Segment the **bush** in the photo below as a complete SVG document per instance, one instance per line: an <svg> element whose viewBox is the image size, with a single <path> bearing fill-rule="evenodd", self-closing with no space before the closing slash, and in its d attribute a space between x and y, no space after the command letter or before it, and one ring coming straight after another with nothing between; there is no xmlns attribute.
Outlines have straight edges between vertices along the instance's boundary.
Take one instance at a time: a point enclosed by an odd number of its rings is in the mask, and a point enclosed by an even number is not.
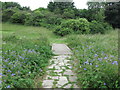
<svg viewBox="0 0 120 90"><path fill-rule="evenodd" d="M62 28L61 26L57 26L54 32L54 33L58 35L63 36L67 35L73 32L73 30L69 28Z"/></svg>
<svg viewBox="0 0 120 90"><path fill-rule="evenodd" d="M94 20L94 22L93 20L90 24L90 33L93 34L99 33L103 34L107 31L113 28L108 24L103 22L98 22Z"/></svg>
<svg viewBox="0 0 120 90"><path fill-rule="evenodd" d="M76 20L78 19L70 19L62 23L61 26L65 28L70 28L74 31L76 32L74 33L78 33L85 34L89 33L89 22L84 18L79 18L81 19Z"/></svg>
<svg viewBox="0 0 120 90"><path fill-rule="evenodd" d="M80 34L89 34L89 29L90 31L89 27L89 23L85 18L81 18L77 20L75 19L71 19L64 21L61 23L61 27L57 27L54 32L57 34L62 36L72 33L72 32Z"/></svg>
<svg viewBox="0 0 120 90"><path fill-rule="evenodd" d="M26 15L26 13L24 12L17 12L13 14L10 20L12 23L16 23L23 24L25 23Z"/></svg>
<svg viewBox="0 0 120 90"><path fill-rule="evenodd" d="M9 9L5 9L7 10L3 10L2 17L2 21L6 22L7 20L8 22L11 17L15 12L16 11Z"/></svg>

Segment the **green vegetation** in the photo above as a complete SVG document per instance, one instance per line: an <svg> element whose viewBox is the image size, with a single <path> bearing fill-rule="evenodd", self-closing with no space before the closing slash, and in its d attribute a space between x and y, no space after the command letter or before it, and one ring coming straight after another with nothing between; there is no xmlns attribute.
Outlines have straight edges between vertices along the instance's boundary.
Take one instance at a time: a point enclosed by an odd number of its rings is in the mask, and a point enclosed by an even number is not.
<svg viewBox="0 0 120 90"><path fill-rule="evenodd" d="M68 36L67 40L68 44L72 50L74 54L73 58L78 60L76 67L75 65L75 68L77 68L76 73L77 71L78 81L79 85L83 87L84 88L117 88L119 87L118 82L119 81L118 70L118 36L117 37L118 30L114 31L112 31L105 35L98 34L94 35L74 35Z"/></svg>
<svg viewBox="0 0 120 90"><path fill-rule="evenodd" d="M45 70L44 70L46 66L47 66L49 61L48 61L51 57L52 56L51 47L46 35L48 35L52 37L52 33L46 29L44 28L30 27L19 25L14 25L5 23L5 24L1 25L3 26L3 39L2 54L3 66L2 78L3 80L2 87L7 88L9 87L14 88L33 88L35 84L34 79L36 75L42 76L44 74Z"/></svg>
<svg viewBox="0 0 120 90"><path fill-rule="evenodd" d="M2 68L2 73L0 73L0 78L4 79L0 82L3 88L31 88L36 87L41 87L41 82L36 82L37 78L41 78L45 72L45 68L48 64L49 60L53 54L52 55L51 48L51 43L64 43L68 44L74 53L73 57L77 60L77 65L75 65L76 70L78 78L78 83L80 87L87 88L116 88L120 87L120 83L118 84L119 77L118 74L118 54L117 50L118 45L117 41L118 41L117 33L119 29L117 30L112 28L119 28L120 21L120 17L119 10L120 2L113 3L113 2L108 3L98 2L88 2L88 9L78 9L75 7L73 2L50 2L47 8L39 8L33 11L28 7L22 7L18 3L12 2L0 2L3 6L0 10L2 10L2 23L3 21L2 28L2 35L0 38L2 38L2 46L0 54L2 54L1 60L3 61ZM49 74L57 75L53 72Z"/></svg>

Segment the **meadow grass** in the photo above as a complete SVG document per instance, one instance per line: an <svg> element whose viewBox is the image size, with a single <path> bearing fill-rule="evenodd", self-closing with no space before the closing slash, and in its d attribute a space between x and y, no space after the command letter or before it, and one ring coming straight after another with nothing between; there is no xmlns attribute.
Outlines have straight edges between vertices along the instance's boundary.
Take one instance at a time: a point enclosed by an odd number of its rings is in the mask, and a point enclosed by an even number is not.
<svg viewBox="0 0 120 90"><path fill-rule="evenodd" d="M39 37L41 35L45 36L49 40L51 44L54 43L64 43L64 39L61 39L63 38L54 34L53 33L52 31L42 27L38 27L28 26L18 25L6 23L3 23L2 26L2 31L3 37L5 37L9 35L15 35L19 38L24 39L24 38L31 39L35 39Z"/></svg>
<svg viewBox="0 0 120 90"><path fill-rule="evenodd" d="M85 88L116 88L120 87L118 83L119 79L118 72L118 30L114 30L102 35L101 34L91 35L71 35L67 37L67 41L68 45L72 50L74 54L73 58L76 59L77 59L77 63L75 64L75 68L77 68L76 72L77 72L78 79L78 83L80 87Z"/></svg>
<svg viewBox="0 0 120 90"><path fill-rule="evenodd" d="M49 60L53 54L52 53L51 49L50 42L49 43L50 37L55 38L54 34L52 34L52 32L44 28L40 27L33 27L29 26L17 25L5 23L3 23L2 26L2 42L3 40L2 47L2 73L0 73L0 76L2 76L2 87L5 88L31 88L36 87L35 84L36 84L35 77L39 75L41 78L45 72L45 68L48 64ZM37 83L39 83L38 81Z"/></svg>

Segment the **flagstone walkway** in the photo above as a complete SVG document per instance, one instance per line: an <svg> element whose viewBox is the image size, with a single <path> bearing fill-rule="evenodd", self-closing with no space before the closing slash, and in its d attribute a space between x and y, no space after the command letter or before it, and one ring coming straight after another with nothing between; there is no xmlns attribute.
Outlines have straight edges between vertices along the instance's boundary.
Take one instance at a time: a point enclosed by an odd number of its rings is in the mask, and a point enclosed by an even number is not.
<svg viewBox="0 0 120 90"><path fill-rule="evenodd" d="M77 83L76 85L77 79L76 75L72 70L72 66L70 62L71 61L70 58L71 56L70 55L72 54L69 48L64 44L53 44L52 47L53 53L57 55L58 56L52 56L54 57L50 60L50 64L49 64L46 77L44 79L42 84L43 88L78 88Z"/></svg>

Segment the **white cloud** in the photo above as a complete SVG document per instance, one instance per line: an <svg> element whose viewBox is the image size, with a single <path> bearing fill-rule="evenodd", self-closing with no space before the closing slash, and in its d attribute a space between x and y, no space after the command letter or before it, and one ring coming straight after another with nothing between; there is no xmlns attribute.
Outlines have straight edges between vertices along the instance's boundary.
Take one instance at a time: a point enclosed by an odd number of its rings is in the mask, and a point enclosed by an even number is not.
<svg viewBox="0 0 120 90"><path fill-rule="evenodd" d="M2 2L6 2L4 1L8 2L12 1L13 2L17 2L22 6L28 6L33 10L38 8L41 7L47 8L47 6L50 0L1 0ZM86 2L88 1L86 0L72 0L75 2L75 6L80 9L87 8Z"/></svg>

